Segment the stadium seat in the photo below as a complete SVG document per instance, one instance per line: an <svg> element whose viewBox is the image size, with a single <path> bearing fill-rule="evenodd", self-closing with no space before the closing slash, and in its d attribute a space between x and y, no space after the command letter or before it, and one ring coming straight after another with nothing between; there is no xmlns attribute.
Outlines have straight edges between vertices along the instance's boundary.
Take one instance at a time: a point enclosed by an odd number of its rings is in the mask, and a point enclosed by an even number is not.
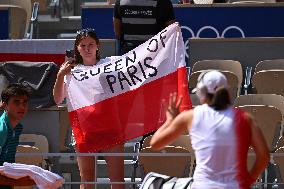
<svg viewBox="0 0 284 189"><path fill-rule="evenodd" d="M283 135L284 117L284 97L280 95L270 94L250 94L246 95L242 95L235 99L234 105L235 107L249 105L262 105L271 106L277 108L279 111L280 109L282 119L281 120L281 125L279 129L279 134L277 138L275 139L277 140ZM278 141L274 141L274 148L277 142Z"/></svg>
<svg viewBox="0 0 284 189"><path fill-rule="evenodd" d="M190 140L190 136L188 135L182 135L178 137L175 141L170 144L170 146L179 146L184 148L190 151L192 150L192 148ZM152 136L153 135L151 135L147 137L143 140L142 147L143 148L150 147L150 143Z"/></svg>
<svg viewBox="0 0 284 189"><path fill-rule="evenodd" d="M234 105L235 107L242 106L251 106L249 112L254 115L257 122L263 133L269 147L270 152L274 152L279 146L282 146L281 141L280 143L283 134L284 112L284 97L280 95L270 94L251 94L247 95L243 95L238 97L235 101ZM252 166L254 162L254 156L248 156L248 167ZM260 110L256 106L261 106L267 109L266 111ZM282 119L280 121L280 115ZM278 114L281 112L281 115Z"/></svg>
<svg viewBox="0 0 284 189"><path fill-rule="evenodd" d="M173 143L169 145L173 147L180 147L184 149L188 150L188 152L192 153L190 157L188 167L187 166L188 175L191 176L193 175L194 168L195 162L195 158L190 141L190 139L188 135L181 135L180 137L173 142ZM137 171L140 165L142 168L143 171L143 166L138 159L142 157L137 157L134 161L134 167L132 177L132 181L134 181L137 175ZM143 153L145 152L145 150L142 149L147 149L146 151L149 151L150 145L150 141L152 137L152 135L148 136L143 140L141 149L143 150L139 151ZM145 169L142 175L145 176ZM148 158L148 159L152 157L147 157L146 156L146 160ZM135 188L136 186L132 187ZM145 160L145 156L144 158ZM147 165L146 166L147 168Z"/></svg>
<svg viewBox="0 0 284 189"><path fill-rule="evenodd" d="M270 151L271 152L275 151L277 141L279 140L280 136L280 132L279 132L282 119L282 114L280 110L273 106L261 105L245 105L236 107L250 113L252 115L253 115L257 123L259 128L261 129Z"/></svg>
<svg viewBox="0 0 284 189"><path fill-rule="evenodd" d="M140 165L143 167L143 172L144 177L147 173L151 172L155 172L171 176L182 177L188 177L189 173L189 169L191 160L191 156L189 155L187 156L140 156L138 160ZM161 152L165 154L170 153L190 153L187 149L180 147L168 146L159 152L155 151L153 151L151 147L144 148L139 152L144 153L161 153Z"/></svg>
<svg viewBox="0 0 284 189"><path fill-rule="evenodd" d="M255 104L252 102L247 103L244 101L250 101L245 98L247 96L251 97L254 95L242 95L236 99L235 106L236 107L250 113L255 119L258 126L261 130L264 136L266 142L268 146L270 152L274 152L276 148L276 144L280 137L280 131L282 119L282 115L281 111L277 108L273 106L269 105L265 105L264 103ZM259 177L257 182L255 186L259 185L260 183L258 182L267 183L270 178L269 166L268 166L263 173L261 177ZM250 169L254 166L255 158L254 151L251 147L249 150L249 154L247 160L247 164L248 170L252 170Z"/></svg>
<svg viewBox="0 0 284 189"><path fill-rule="evenodd" d="M241 63L239 61L231 60L202 60L197 62L193 65L191 73L197 72L197 71L214 69L224 71L229 71L233 73L237 76L238 80L238 87L237 96L240 95L241 86L243 81L243 71Z"/></svg>
<svg viewBox="0 0 284 189"><path fill-rule="evenodd" d="M255 68L254 73L256 73L263 70L284 70L284 59L272 59L270 60L265 60L258 62Z"/></svg>
<svg viewBox="0 0 284 189"><path fill-rule="evenodd" d="M238 95L239 97L239 83L237 75L230 71L218 70L220 71L226 76L228 83L229 86L231 91L232 97L232 99L235 99ZM206 71L207 70L202 70L200 71L196 71L191 74L189 78L189 87L190 91L196 87L199 75L204 71ZM196 94L191 94L191 99L193 106L199 105L200 104L199 100L196 96Z"/></svg>
<svg viewBox="0 0 284 189"><path fill-rule="evenodd" d="M19 142L23 144L26 143L31 143L28 145L31 145L37 147L41 152L46 153L49 151L48 141L46 137L42 135L34 134L21 134L19 140Z"/></svg>
<svg viewBox="0 0 284 189"><path fill-rule="evenodd" d="M0 4L6 4L13 5L21 7L26 11L25 28L25 33L27 33L32 12L32 1L30 0L1 0L1 3ZM18 19L21 17L13 17Z"/></svg>
<svg viewBox="0 0 284 189"><path fill-rule="evenodd" d="M269 60L265 60L261 61L256 65L254 73L252 77L252 85L257 93L262 94L279 94L283 96L284 96L284 87L281 87L284 76L284 59L273 59Z"/></svg>
<svg viewBox="0 0 284 189"><path fill-rule="evenodd" d="M27 13L22 7L13 5L2 5L2 2L0 2L0 9L8 9L9 13L9 39L20 39L24 38L25 34L26 26L26 17Z"/></svg>
<svg viewBox="0 0 284 189"><path fill-rule="evenodd" d="M32 33L33 27L34 22L37 20L38 8L39 4L38 2L34 2L34 0L1 0L0 5L2 4L18 6L24 9L26 13L25 17L21 15L21 18L19 15L15 15L12 17L10 18L19 19L23 19L25 18L24 34L22 35L18 38L12 38L12 39L31 38L30 33Z"/></svg>
<svg viewBox="0 0 284 189"><path fill-rule="evenodd" d="M47 139L45 136L36 134L21 134L19 139L19 143L20 145L19 150L23 150L18 152L33 153L29 151L35 151L39 153L48 153L49 151L49 144ZM41 162L41 167L46 168L50 168L50 167L48 159L44 159L46 160ZM31 161L29 160L24 160L31 158L31 157L29 156L25 157L20 157L23 159L20 161ZM32 157L33 158L37 158L36 156L34 157ZM34 150L35 148L38 150ZM40 156L38 157L42 157L42 158L44 157ZM25 147L22 147L23 146Z"/></svg>
<svg viewBox="0 0 284 189"><path fill-rule="evenodd" d="M70 147L72 140L70 123L69 116L66 105L60 105L62 106L58 106L59 120L60 130L60 136L59 140L60 144L60 152L65 152L69 150L71 150Z"/></svg>
<svg viewBox="0 0 284 189"><path fill-rule="evenodd" d="M261 105L245 105L244 106L240 106L236 107L239 108L253 115L259 128L260 128L263 134L267 144L270 152L274 152L276 148L276 144L280 137L280 132L279 132L282 119L282 114L280 110L273 106ZM252 156L248 155L247 163L248 167L249 171L251 169L254 164L255 160L255 156ZM266 169L263 174L263 178L262 182L267 183L268 177L269 179L268 173L268 169ZM253 149L249 149L249 153L254 153Z"/></svg>
<svg viewBox="0 0 284 189"><path fill-rule="evenodd" d="M262 131L267 142L270 152L274 152L278 146L277 144L281 136L282 131L280 125L283 125L284 101L284 97L280 95L268 94L250 94L246 95L242 95L235 99L234 106L237 107L243 107L243 109L251 113L255 118L258 125ZM271 166L268 166L264 173L262 178L262 182L267 182L271 177ZM253 165L255 160L255 156L250 156L249 154L247 163L249 170ZM249 149L249 153L254 153L253 149Z"/></svg>
<svg viewBox="0 0 284 189"><path fill-rule="evenodd" d="M195 164L195 159L194 150L193 150L191 142L190 137L189 135L182 135L178 137L174 142L169 145L173 146L180 147L187 149L191 154L190 164L189 171L189 176L192 177L194 172Z"/></svg>
<svg viewBox="0 0 284 189"><path fill-rule="evenodd" d="M234 104L235 107L245 105L264 105L273 106L279 109L282 113L284 116L284 98L282 95L270 94L249 94L247 95L241 95L237 98L235 99Z"/></svg>
<svg viewBox="0 0 284 189"><path fill-rule="evenodd" d="M25 164L34 165L42 167L43 162L44 160L42 155L39 155L35 156L16 156L16 163L20 163ZM17 149L17 153L41 153L41 150L37 147L29 145L18 145Z"/></svg>
<svg viewBox="0 0 284 189"><path fill-rule="evenodd" d="M194 166L195 162L194 164L195 159L194 152L192 148L192 146L190 140L190 136L188 135L180 135L175 141L170 144L170 146L181 147L187 150L191 153L192 153L191 156L189 171L189 176L193 176ZM150 143L152 136L151 134L150 136L146 137L143 141L142 145L142 149L150 147Z"/></svg>
<svg viewBox="0 0 284 189"><path fill-rule="evenodd" d="M252 79L252 85L255 89L257 94L278 94L284 96L284 89L283 85L284 77L284 70L263 70L253 74Z"/></svg>
<svg viewBox="0 0 284 189"><path fill-rule="evenodd" d="M16 156L15 162L18 163L26 164L31 165L35 165L41 167L43 166L44 162L43 156L42 155L39 155L35 156ZM17 153L41 153L41 151L38 147L27 145L18 145L17 149ZM34 189L34 187L32 186L14 186L14 189Z"/></svg>

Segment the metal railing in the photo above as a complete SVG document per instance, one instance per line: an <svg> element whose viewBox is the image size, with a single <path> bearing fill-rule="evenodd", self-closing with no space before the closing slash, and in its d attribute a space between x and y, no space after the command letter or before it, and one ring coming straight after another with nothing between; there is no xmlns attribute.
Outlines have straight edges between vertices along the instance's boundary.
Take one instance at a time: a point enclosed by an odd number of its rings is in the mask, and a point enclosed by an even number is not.
<svg viewBox="0 0 284 189"><path fill-rule="evenodd" d="M142 156L155 157L159 156L168 157L176 157L189 156L193 156L193 153L176 153L154 152L152 153L17 153L16 156L19 157L30 157L41 156L45 158L51 158L49 157L58 158L68 157L71 158L71 159L78 156L93 156L97 158L98 157L105 156L103 157L109 156L113 156L134 157L138 157ZM97 167L97 163L95 169L96 180L92 182L80 182L68 181L63 185L74 185L85 184L104 185L116 184L133 185L137 185L141 184L143 177L142 179L138 181L134 180L121 182L101 181L97 181L97 173L96 175ZM265 179L260 179L254 184L252 188L254 189L267 188L278 189L284 187L284 183L282 182L278 182L278 178L275 178L273 182L269 182L264 178ZM271 153L272 158L273 157L283 157L284 153ZM250 156L254 156L256 154L252 153L247 154ZM262 177L267 177L267 175L266 175ZM267 174L267 171L266 173L263 174Z"/></svg>

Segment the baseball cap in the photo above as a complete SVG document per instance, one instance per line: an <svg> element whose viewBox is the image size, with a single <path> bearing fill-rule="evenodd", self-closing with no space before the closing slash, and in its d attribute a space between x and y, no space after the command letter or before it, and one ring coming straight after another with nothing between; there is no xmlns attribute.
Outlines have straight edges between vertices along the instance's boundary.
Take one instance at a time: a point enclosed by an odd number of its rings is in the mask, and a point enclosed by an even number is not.
<svg viewBox="0 0 284 189"><path fill-rule="evenodd" d="M225 75L220 72L216 70L212 70L210 71L206 71L200 74L198 78L198 82L196 88L195 88L191 91L194 93L199 89L203 89L201 88L206 87L207 91L207 93L212 94L214 94L217 88L223 86L226 88L227 88L228 84L227 85L227 80L225 76Z"/></svg>

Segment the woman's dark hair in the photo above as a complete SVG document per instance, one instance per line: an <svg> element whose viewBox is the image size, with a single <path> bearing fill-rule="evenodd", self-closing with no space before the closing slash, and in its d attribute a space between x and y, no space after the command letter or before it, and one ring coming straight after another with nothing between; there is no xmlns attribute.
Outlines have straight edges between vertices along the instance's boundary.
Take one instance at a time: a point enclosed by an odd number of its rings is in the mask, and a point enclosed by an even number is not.
<svg viewBox="0 0 284 189"><path fill-rule="evenodd" d="M75 63L78 64L83 64L83 59L78 50L78 46L79 44L82 40L83 39L88 36L95 40L98 47L96 54L96 59L99 60L101 59L100 51L99 49L100 43L99 39L96 34L94 29L90 28L86 28L88 29L82 29L78 31L77 30L77 34L74 45L74 53Z"/></svg>
<svg viewBox="0 0 284 189"><path fill-rule="evenodd" d="M20 96L27 96L29 98L31 94L31 90L27 87L21 84L17 83L14 83L9 85L2 91L1 96L2 103L3 102L8 103L8 102L11 97Z"/></svg>
<svg viewBox="0 0 284 189"><path fill-rule="evenodd" d="M212 107L216 110L222 110L226 109L230 104L231 106L231 100L229 92L227 88L223 87L218 87L215 92L216 93L212 94L207 93L206 97L209 101L208 105Z"/></svg>

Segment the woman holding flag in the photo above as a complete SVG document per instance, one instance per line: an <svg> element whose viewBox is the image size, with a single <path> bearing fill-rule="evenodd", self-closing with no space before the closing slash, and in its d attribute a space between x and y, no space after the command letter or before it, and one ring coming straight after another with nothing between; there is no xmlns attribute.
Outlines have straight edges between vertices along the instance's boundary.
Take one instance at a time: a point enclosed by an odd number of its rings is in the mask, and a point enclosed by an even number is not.
<svg viewBox="0 0 284 189"><path fill-rule="evenodd" d="M68 97L67 87L69 79L71 76L71 69L75 67L79 69L87 67L91 67L100 64L104 62L104 60L100 60L99 41L94 29L83 29L79 31L78 30L74 46L74 58L68 58L66 62L63 63L59 70L53 91L54 99L57 104L60 104L64 99L67 95L67 104L70 99ZM74 134L77 144L75 148L77 152L81 153L92 152L90 153L99 152L118 152L122 153L124 149L123 144L117 144L113 146L109 146L105 149L95 150L92 149L92 144L86 141L84 145L84 140L89 141L86 136L91 137L97 137L95 136L89 136L87 132L77 125L73 124L80 118L71 116L72 130ZM105 159L107 163L107 168L109 176L111 182L124 182L124 157L120 156L118 157L114 157L106 156ZM81 180L83 182L91 182L95 181L95 170L96 158L92 156L78 156L77 159L80 172ZM79 189L93 188L93 184L81 184ZM124 188L124 184L113 184L111 189L120 189ZM96 127L97 122L94 122L92 127ZM109 125L105 125L106 128Z"/></svg>

